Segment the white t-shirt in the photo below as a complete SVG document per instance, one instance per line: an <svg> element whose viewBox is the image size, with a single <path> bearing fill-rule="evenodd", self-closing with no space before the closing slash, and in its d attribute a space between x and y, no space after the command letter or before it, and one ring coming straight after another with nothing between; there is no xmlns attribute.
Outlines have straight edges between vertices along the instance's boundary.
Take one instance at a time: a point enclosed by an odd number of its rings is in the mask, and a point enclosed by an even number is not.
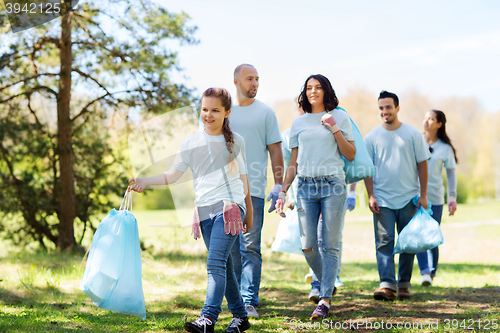
<svg viewBox="0 0 500 333"><path fill-rule="evenodd" d="M268 151L267 145L281 142L281 136L275 112L259 100L255 100L251 105L244 107L233 105L231 109L232 111L229 117L231 129L239 134L244 138L246 145L246 156L250 194L256 197L265 198L265 192L267 184Z"/></svg>
<svg viewBox="0 0 500 333"><path fill-rule="evenodd" d="M297 176L311 177L331 175L343 180L345 179L344 165L345 164L338 148L337 142L333 134L326 126L321 124L321 117L327 113L324 112L314 114L307 113L295 119L292 125L290 136L290 149L298 147L298 152L297 161L298 165ZM339 109L336 109L330 112L347 141L354 141L350 118L346 112Z"/></svg>
<svg viewBox="0 0 500 333"><path fill-rule="evenodd" d="M428 161L428 165L429 175L427 195L429 201L434 205L444 205L444 197L445 191L443 183L442 174L443 167L447 169L456 169L456 163L453 151L451 146L438 139L432 146L433 150ZM425 140L425 136L423 136L427 149L429 146Z"/></svg>
<svg viewBox="0 0 500 333"><path fill-rule="evenodd" d="M386 130L381 124L375 128L365 136L364 141L369 154L376 168L376 172L373 178L374 195L380 207L386 207L394 210L403 208L412 198L420 193L420 189L417 163L430 159L430 153L421 133L414 127L403 122L400 127L393 131Z"/></svg>
<svg viewBox="0 0 500 333"><path fill-rule="evenodd" d="M188 167L192 170L193 176L193 184L195 195L195 206L199 207L212 205L222 200L228 200L237 203L246 212L244 188L239 176L246 173L245 146L245 142L241 136L233 132L234 138L234 144L233 153L238 165L238 173L235 175L230 175L228 166L230 155L226 147L224 135L216 136L207 135L204 131L192 135L183 140L180 146L174 161L173 168L180 171L185 172Z"/></svg>

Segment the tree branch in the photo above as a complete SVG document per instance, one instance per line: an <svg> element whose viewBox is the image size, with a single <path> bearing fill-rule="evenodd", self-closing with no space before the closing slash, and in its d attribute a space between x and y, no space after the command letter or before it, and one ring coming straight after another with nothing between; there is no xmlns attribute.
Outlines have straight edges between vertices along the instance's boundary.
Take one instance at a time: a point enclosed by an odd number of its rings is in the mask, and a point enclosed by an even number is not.
<svg viewBox="0 0 500 333"><path fill-rule="evenodd" d="M42 74L38 74L22 79L15 82L7 85L3 87L0 87L0 91L2 91L16 85L20 83L29 81L37 78L43 76L48 76L53 77L58 75L59 74L51 73L44 73Z"/></svg>
<svg viewBox="0 0 500 333"><path fill-rule="evenodd" d="M0 100L0 104L3 104L18 97L25 95L27 95L39 90L46 90L50 93L54 95L56 98L57 100L58 96L58 93L49 87L45 86L36 86L34 88L22 93L15 95L3 100Z"/></svg>

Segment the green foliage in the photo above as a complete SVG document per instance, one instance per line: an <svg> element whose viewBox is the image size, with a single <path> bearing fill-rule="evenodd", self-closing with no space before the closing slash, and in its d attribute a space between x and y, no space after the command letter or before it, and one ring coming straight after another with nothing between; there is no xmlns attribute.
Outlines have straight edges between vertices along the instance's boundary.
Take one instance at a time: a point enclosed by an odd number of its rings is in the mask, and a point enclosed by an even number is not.
<svg viewBox="0 0 500 333"><path fill-rule="evenodd" d="M167 186L164 190L147 190L142 193L144 194L136 195L134 193L134 209L143 210L156 210L175 209L175 207L170 191Z"/></svg>
<svg viewBox="0 0 500 333"><path fill-rule="evenodd" d="M127 159L123 154L129 129L128 117L130 113L144 115L148 113L157 114L192 104L194 91L171 81L172 72L179 72L177 54L171 50L171 42L193 44L197 42L193 36L196 28L188 25L189 16L185 13L173 14L149 0L84 1L71 13L72 87L71 95L63 95L61 65L61 19L55 20L20 33L8 35L0 31L0 172L0 210L4 216L15 217L16 223L6 224L0 223L0 227L16 244L25 244L35 240L45 249L57 244L60 223L62 170L59 161L61 138L57 131L62 124L70 122L73 171L75 198L73 208L76 216L77 230L81 231L78 241L82 241L88 228L95 230L91 222L115 205L111 200L122 196L130 174L126 166ZM60 100L70 99L70 119L59 118Z"/></svg>

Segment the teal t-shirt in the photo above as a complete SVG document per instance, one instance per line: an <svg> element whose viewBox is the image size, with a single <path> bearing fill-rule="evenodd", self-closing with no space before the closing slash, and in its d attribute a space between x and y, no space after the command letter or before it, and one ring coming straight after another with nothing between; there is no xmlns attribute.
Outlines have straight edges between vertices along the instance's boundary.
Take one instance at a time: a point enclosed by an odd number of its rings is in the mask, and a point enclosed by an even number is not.
<svg viewBox="0 0 500 333"><path fill-rule="evenodd" d="M375 128L365 136L364 141L369 154L375 166L376 170L373 180L374 194L379 206L394 209L402 209L414 196L419 195L420 191L417 163L430 159L430 153L421 133L414 127L403 122L400 127L393 131L388 131L381 124Z"/></svg>
<svg viewBox="0 0 500 333"><path fill-rule="evenodd" d="M456 163L453 151L451 146L438 139L432 146L433 150L428 161L428 165L429 175L427 195L429 201L434 205L444 205L444 197L445 191L443 183L442 174L443 168L450 169L456 169ZM424 141L427 148L429 147L424 136Z"/></svg>
<svg viewBox="0 0 500 333"><path fill-rule="evenodd" d="M297 175L304 177L313 177L330 175L338 178L344 181L345 177L344 166L345 164L338 148L337 141L332 133L326 126L321 124L321 117L327 113L325 112L315 114L307 113L295 119L292 126L290 134L290 149L298 147L298 153L297 160L298 166ZM345 138L349 141L354 141L351 122L347 112L339 109L334 109L331 113Z"/></svg>
<svg viewBox="0 0 500 333"><path fill-rule="evenodd" d="M268 106L256 99L251 105L244 107L233 105L231 113L229 117L231 129L242 136L245 140L247 172L251 196L265 198L265 192L267 184L268 151L267 145L281 142L281 136L276 115L274 111Z"/></svg>

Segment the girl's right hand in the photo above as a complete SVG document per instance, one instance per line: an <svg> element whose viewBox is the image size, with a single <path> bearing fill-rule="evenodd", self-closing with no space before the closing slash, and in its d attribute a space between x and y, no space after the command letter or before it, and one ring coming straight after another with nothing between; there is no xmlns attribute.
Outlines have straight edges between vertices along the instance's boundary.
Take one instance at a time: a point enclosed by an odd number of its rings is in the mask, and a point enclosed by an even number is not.
<svg viewBox="0 0 500 333"><path fill-rule="evenodd" d="M139 193L143 192L147 185L146 185L144 180L140 178L132 177L134 178L130 178L128 182L129 182L128 190L131 191L131 190L135 191Z"/></svg>

